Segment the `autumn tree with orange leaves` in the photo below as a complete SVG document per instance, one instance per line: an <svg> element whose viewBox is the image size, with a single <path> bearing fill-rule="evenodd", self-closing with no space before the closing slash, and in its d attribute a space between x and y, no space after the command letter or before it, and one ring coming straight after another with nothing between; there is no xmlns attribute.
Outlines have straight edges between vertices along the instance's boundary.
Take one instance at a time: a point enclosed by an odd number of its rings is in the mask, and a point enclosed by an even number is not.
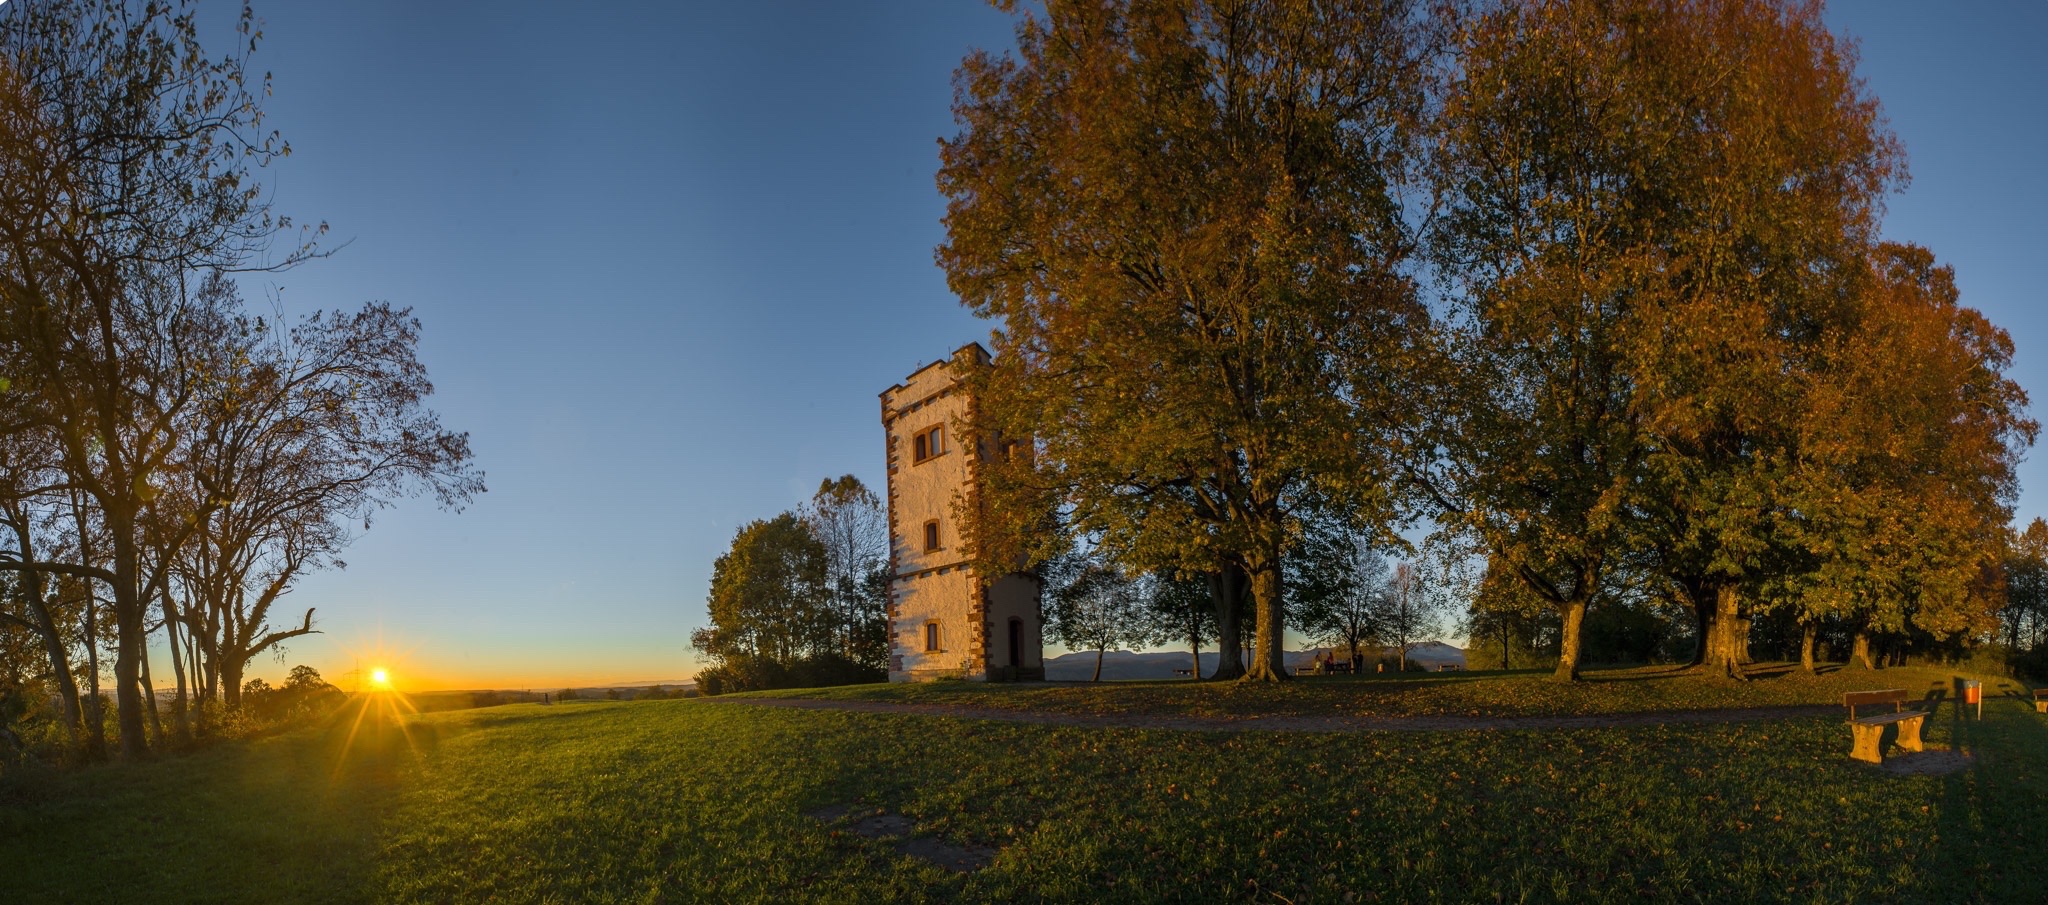
<svg viewBox="0 0 2048 905"><path fill-rule="evenodd" d="M952 288L975 313L998 321L995 364L977 382L978 417L990 435L1035 436L1033 455L1012 460L1013 481L992 483L992 496L1011 488L1034 502L1021 506L990 499L974 532L985 557L996 538L1032 536L991 522L1005 512L1017 525L1034 526L1057 514L1057 530L1084 536L1130 571L1211 575L1219 588L1247 580L1257 634L1247 679L1283 678L1283 565L1306 507L1334 504L1362 523L1382 527L1393 517L1391 454L1380 427L1412 405L1361 374L1399 371L1426 316L1402 270L1412 245L1396 190L1408 179L1414 129L1423 108L1428 18L1419 2L1053 2L1041 13L1019 12L1015 55L971 54L956 73L957 136L943 143L938 185L949 199L946 242L936 254Z"/></svg>

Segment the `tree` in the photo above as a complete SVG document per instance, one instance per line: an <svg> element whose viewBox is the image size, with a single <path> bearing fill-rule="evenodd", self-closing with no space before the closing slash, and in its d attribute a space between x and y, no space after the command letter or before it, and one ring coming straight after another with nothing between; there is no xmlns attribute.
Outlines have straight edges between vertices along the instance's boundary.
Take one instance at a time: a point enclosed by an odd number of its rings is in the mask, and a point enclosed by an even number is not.
<svg viewBox="0 0 2048 905"><path fill-rule="evenodd" d="M458 511L486 486L471 457L466 434L448 431L426 403L434 389L416 355L422 326L407 310L372 303L357 311L313 312L284 331L245 316L235 323L235 351L216 379L203 386L179 425L185 442L180 464L144 525L151 553L168 561L175 580L159 600L165 616L188 635L191 657L178 657L177 635L171 638L181 700L187 687L186 664L202 701L222 692L227 707L237 707L240 678L248 662L286 641L315 631L310 608L295 625L272 626L268 614L305 573L340 562L337 556L352 538L349 525L368 527L375 513L400 498L429 493L441 507ZM202 528L190 542L175 543L185 524Z"/></svg>
<svg viewBox="0 0 2048 905"><path fill-rule="evenodd" d="M1801 375L1874 228L1877 200L1895 178L1896 145L1854 76L1851 54L1828 34L1817 7L1750 0L1680 4L1590 1L1501 5L1473 18L1459 33L1460 71L1445 99L1434 175L1443 212L1432 235L1434 257L1449 285L1445 376L1455 402L1443 433L1449 464L1434 482L1455 526L1481 536L1492 557L1558 611L1563 627L1558 679L1575 678L1584 611L1611 586L1622 559L1652 550L1671 580L1722 615L1710 625L1710 659L1737 675L1738 590L1758 578L1772 466L1782 460Z"/></svg>
<svg viewBox="0 0 2048 905"><path fill-rule="evenodd" d="M835 615L842 655L868 668L886 670L888 659L885 606L891 577L887 574L889 537L887 514L880 499L851 474L823 481L801 517L826 551L826 578Z"/></svg>
<svg viewBox="0 0 2048 905"><path fill-rule="evenodd" d="M1113 566L1091 561L1082 565L1069 581L1054 591L1049 623L1050 634L1064 646L1075 651L1095 650L1097 654L1092 681L1100 681L1103 657L1108 649L1142 648L1160 640L1159 627L1149 616L1147 601L1150 594L1145 581L1124 575Z"/></svg>
<svg viewBox="0 0 2048 905"><path fill-rule="evenodd" d="M2008 647L2016 650L2039 648L2048 629L2048 522L2036 517L2023 531L2013 531L2004 563L2006 607L2001 611Z"/></svg>
<svg viewBox="0 0 2048 905"><path fill-rule="evenodd" d="M1421 571L1411 562L1396 565L1384 593L1377 597L1377 620L1385 638L1397 648L1401 671L1407 671L1409 646L1417 641L1433 639L1439 631L1444 602L1425 581Z"/></svg>
<svg viewBox="0 0 2048 905"><path fill-rule="evenodd" d="M770 520L752 522L738 530L730 550L714 563L709 604L710 626L693 634L692 646L712 659L759 658L786 664L820 651L835 648L827 573L829 556L823 544L795 514L784 513Z"/></svg>
<svg viewBox="0 0 2048 905"><path fill-rule="evenodd" d="M1184 641L1189 645L1191 658L1191 675L1198 677L1202 675L1200 651L1204 643L1216 640L1215 619L1210 589L1205 579L1179 577L1168 574L1155 574L1151 580L1147 604L1154 623L1153 636L1163 643L1172 640Z"/></svg>
<svg viewBox="0 0 2048 905"><path fill-rule="evenodd" d="M173 426L204 372L192 364L206 359L218 273L250 265L286 267L312 253L305 243L277 258L265 258L273 239L290 228L290 220L273 216L253 171L289 150L262 125L267 85L248 85L247 55L257 38L253 15L244 7L234 52L210 58L197 37L196 18L184 3L149 3L138 9L122 0L49 0L0 8L0 335L7 337L11 388L29 400L38 425L58 442L67 479L92 505L106 537L105 563L9 562L6 569L80 575L108 585L118 640L114 668L122 750L136 756L146 749L143 677L147 610L165 575L144 575L141 526L178 439Z"/></svg>
<svg viewBox="0 0 2048 905"><path fill-rule="evenodd" d="M2017 489L2016 464L2039 428L2025 413L2026 393L2006 375L2014 349L2008 335L1960 303L1952 272L1922 248L1886 243L1871 254L1855 327L1840 334L1823 377L1811 383L1798 459L1780 486L1779 530L1800 556L1802 568L1787 579L1785 595L1799 606L1808 663L1815 627L1821 619L1836 617L1852 626L1853 659L1872 667L1871 637L1920 630L1937 638L1989 634L1996 629L1998 567Z"/></svg>
<svg viewBox="0 0 2048 905"><path fill-rule="evenodd" d="M1283 678L1283 559L1301 499L1329 495L1369 521L1387 521L1392 509L1380 424L1406 416L1376 376L1400 371L1422 311L1400 269L1410 241L1393 190L1403 180L1425 72L1420 3L1051 2L1041 14L1020 11L1015 56L969 55L955 75L957 136L942 143L938 187L950 199L938 261L964 305L1001 323L993 366L975 378L980 416L1010 436L1035 436L1030 462L1079 536L1100 537L1130 571L1215 574L1227 641L1237 574L1248 585L1257 627L1249 679Z"/></svg>
<svg viewBox="0 0 2048 905"><path fill-rule="evenodd" d="M1296 582L1296 619L1302 633L1316 644L1343 645L1355 670L1362 661L1361 647L1376 642L1386 629L1387 598L1393 589L1387 560L1364 539L1347 533L1333 537L1331 543L1316 551L1320 556L1299 557L1318 568L1303 568L1303 578Z"/></svg>

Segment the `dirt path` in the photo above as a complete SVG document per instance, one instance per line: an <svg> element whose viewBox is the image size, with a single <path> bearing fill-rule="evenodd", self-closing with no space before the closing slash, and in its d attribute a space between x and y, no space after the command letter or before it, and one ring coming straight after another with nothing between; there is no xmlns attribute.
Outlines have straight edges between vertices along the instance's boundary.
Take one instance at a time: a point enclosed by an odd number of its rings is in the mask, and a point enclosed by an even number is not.
<svg viewBox="0 0 2048 905"><path fill-rule="evenodd" d="M709 703L871 713L909 714L1075 727L1158 729L1193 731L1275 731L1320 733L1370 731L1476 731L1485 730L1607 728L1664 725L1733 723L1830 715L1842 709L1832 705L1809 705L1730 709L1602 714L1596 715L1472 717L1464 716L1274 716L1231 718L1152 715L1093 715L961 706L870 701L785 698L710 698Z"/></svg>

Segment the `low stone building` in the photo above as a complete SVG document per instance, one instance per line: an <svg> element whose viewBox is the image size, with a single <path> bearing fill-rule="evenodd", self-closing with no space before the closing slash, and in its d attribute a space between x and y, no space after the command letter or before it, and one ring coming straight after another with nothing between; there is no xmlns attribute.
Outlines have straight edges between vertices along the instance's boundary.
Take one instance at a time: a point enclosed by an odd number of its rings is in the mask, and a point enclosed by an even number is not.
<svg viewBox="0 0 2048 905"><path fill-rule="evenodd" d="M1026 573L986 575L969 563L953 503L974 499L978 468L990 451L969 449L954 436L959 425L973 418L973 399L961 380L967 369L988 366L991 356L980 344L968 344L946 359L921 368L879 395L887 450L887 493L892 583L888 608L891 682L953 677L984 680L1042 679L1044 675L1038 581Z"/></svg>

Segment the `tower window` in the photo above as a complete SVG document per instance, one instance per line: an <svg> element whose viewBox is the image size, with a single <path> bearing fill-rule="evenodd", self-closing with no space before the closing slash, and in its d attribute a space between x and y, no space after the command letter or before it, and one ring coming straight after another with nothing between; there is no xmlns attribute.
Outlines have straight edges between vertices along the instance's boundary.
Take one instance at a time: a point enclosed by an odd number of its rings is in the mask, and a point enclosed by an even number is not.
<svg viewBox="0 0 2048 905"><path fill-rule="evenodd" d="M924 528L924 552L932 552L940 549L940 534L939 523L936 519L925 523Z"/></svg>
<svg viewBox="0 0 2048 905"><path fill-rule="evenodd" d="M930 428L915 435L913 439L913 465L944 453L943 439L943 425Z"/></svg>
<svg viewBox="0 0 2048 905"><path fill-rule="evenodd" d="M940 652L940 631L938 622L934 621L925 624L925 651L930 652Z"/></svg>

